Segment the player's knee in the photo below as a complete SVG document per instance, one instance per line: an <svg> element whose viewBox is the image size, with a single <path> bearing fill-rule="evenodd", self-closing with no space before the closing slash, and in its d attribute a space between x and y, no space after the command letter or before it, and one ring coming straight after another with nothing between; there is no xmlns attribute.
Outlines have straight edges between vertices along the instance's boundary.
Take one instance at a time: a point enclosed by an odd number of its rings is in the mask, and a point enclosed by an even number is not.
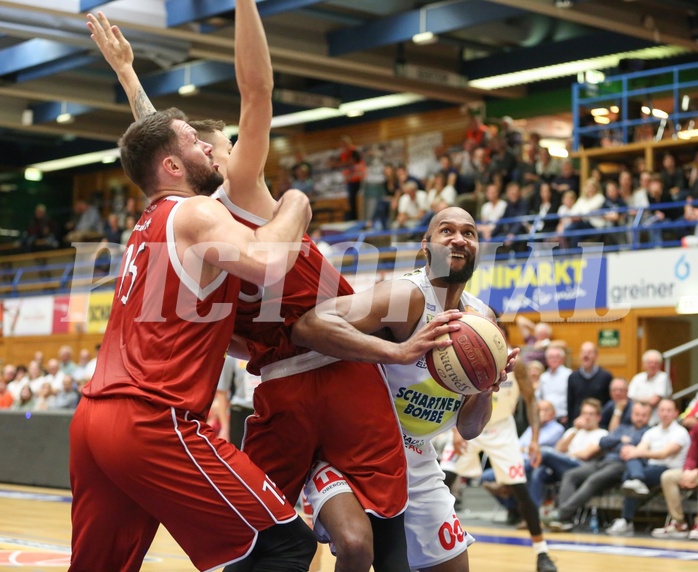
<svg viewBox="0 0 698 572"><path fill-rule="evenodd" d="M368 570L373 562L373 539L370 527L360 526L348 526L342 530L340 534L333 537L333 541L338 559L346 568Z"/></svg>

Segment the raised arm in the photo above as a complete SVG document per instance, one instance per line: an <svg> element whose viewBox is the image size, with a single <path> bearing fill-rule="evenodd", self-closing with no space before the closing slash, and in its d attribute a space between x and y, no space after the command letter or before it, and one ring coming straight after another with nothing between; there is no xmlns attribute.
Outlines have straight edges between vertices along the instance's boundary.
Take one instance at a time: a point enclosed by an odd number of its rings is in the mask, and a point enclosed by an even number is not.
<svg viewBox="0 0 698 572"><path fill-rule="evenodd" d="M241 101L238 139L232 150L228 163L226 192L233 203L239 207L265 219L269 219L274 210L275 202L265 183L263 173L268 154L272 112L273 71L264 29L254 0L237 0L235 11L235 70Z"/></svg>
<svg viewBox="0 0 698 572"><path fill-rule="evenodd" d="M100 50L105 59L116 73L117 77L127 96L133 115L136 120L155 112L156 110L147 96L133 67L134 55L129 43L116 25L111 25L106 16L100 10L96 16L87 13L87 26L91 33L91 37Z"/></svg>
<svg viewBox="0 0 698 572"><path fill-rule="evenodd" d="M458 326L449 326L448 322L461 313L456 311L445 312L439 315L408 341L422 314L424 301L421 291L407 280L383 281L371 289L353 295L327 300L308 312L295 323L292 336L294 343L310 348L324 354L343 359L376 363L413 364L434 346L446 347L451 341L435 342L434 338L450 330L455 330Z"/></svg>
<svg viewBox="0 0 698 572"><path fill-rule="evenodd" d="M291 268L297 259L302 245L301 240L311 216L307 197L301 191L290 191L279 201L277 211L268 223L253 230L237 222L222 204L207 197L194 197L183 202L174 217L174 232L178 256L188 274L206 279L206 267L202 272L200 260L255 284L268 285L281 279Z"/></svg>

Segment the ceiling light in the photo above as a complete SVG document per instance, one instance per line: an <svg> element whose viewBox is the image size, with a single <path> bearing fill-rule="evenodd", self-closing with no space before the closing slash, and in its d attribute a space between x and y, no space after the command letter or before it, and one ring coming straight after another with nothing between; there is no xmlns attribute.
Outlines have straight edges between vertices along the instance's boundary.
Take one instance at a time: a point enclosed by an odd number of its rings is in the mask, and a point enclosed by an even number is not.
<svg viewBox="0 0 698 572"><path fill-rule="evenodd" d="M698 137L698 129L689 129L691 130L686 130L678 132L678 138L687 140L696 137Z"/></svg>
<svg viewBox="0 0 698 572"><path fill-rule="evenodd" d="M44 172L48 172L62 170L90 164L98 163L102 162L104 158L110 156L115 157L119 157L121 151L117 148L107 150L94 152L33 164L27 167L38 169Z"/></svg>
<svg viewBox="0 0 698 572"><path fill-rule="evenodd" d="M414 44L421 45L427 45L435 43L438 41L438 37L434 33L429 31L425 31L413 35L412 40Z"/></svg>
<svg viewBox="0 0 698 572"><path fill-rule="evenodd" d="M609 111L608 109L604 108L596 108L591 110L591 115L595 116L604 115L608 115Z"/></svg>
<svg viewBox="0 0 698 572"><path fill-rule="evenodd" d="M594 119L596 123L605 124L610 124L611 121L609 117L603 116L595 116Z"/></svg>
<svg viewBox="0 0 698 572"><path fill-rule="evenodd" d="M68 110L68 105L66 101L61 102L61 107L59 115L56 118L56 122L62 124L71 123L75 120L73 116Z"/></svg>
<svg viewBox="0 0 698 572"><path fill-rule="evenodd" d="M640 111L646 115L651 115L657 118L661 119L665 119L669 117L668 113L658 108L651 108L647 106L642 106Z"/></svg>
<svg viewBox="0 0 698 572"><path fill-rule="evenodd" d="M183 85L178 88L178 93L182 96L189 96L198 94L199 90L197 86L192 82L191 77L191 65L187 64L184 67L184 78Z"/></svg>
<svg viewBox="0 0 698 572"><path fill-rule="evenodd" d="M424 96L410 93L388 95L345 103L341 104L338 109L328 108L317 108L273 117L271 123L272 128L278 128L346 116L350 112L355 113L359 111L366 112L396 107L410 104L426 100Z"/></svg>
<svg viewBox="0 0 698 572"><path fill-rule="evenodd" d="M544 80L562 77L573 76L581 72L586 72L592 70L607 69L617 67L621 59L661 59L687 53L687 49L676 46L655 46L648 48L587 59L574 61L532 69L472 80L468 82L469 86L478 89L490 90L537 82Z"/></svg>
<svg viewBox="0 0 698 572"><path fill-rule="evenodd" d="M117 161L117 157L112 155L107 155L102 158L101 162L104 164L112 164L116 162Z"/></svg>
<svg viewBox="0 0 698 572"><path fill-rule="evenodd" d="M351 118L363 116L365 112L363 110L359 109L350 109L346 111L346 116Z"/></svg>
<svg viewBox="0 0 698 572"><path fill-rule="evenodd" d="M618 106L617 105L613 105L609 108L612 113L619 113L620 110Z"/></svg>
<svg viewBox="0 0 698 572"><path fill-rule="evenodd" d="M24 176L25 180L30 181L35 181L37 182L43 180L43 172L39 169L31 167L27 167L24 172Z"/></svg>

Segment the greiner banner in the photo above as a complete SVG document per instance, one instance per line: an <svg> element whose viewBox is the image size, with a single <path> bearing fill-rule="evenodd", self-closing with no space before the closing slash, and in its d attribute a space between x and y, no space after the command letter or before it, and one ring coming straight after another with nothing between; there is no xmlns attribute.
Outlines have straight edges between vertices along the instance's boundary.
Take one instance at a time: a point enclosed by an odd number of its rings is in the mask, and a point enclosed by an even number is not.
<svg viewBox="0 0 698 572"><path fill-rule="evenodd" d="M698 296L698 248L674 248L646 250L637 252L611 254L607 256L608 272L608 290L607 295L608 307L612 309L628 309L652 307L675 307L682 297Z"/></svg>

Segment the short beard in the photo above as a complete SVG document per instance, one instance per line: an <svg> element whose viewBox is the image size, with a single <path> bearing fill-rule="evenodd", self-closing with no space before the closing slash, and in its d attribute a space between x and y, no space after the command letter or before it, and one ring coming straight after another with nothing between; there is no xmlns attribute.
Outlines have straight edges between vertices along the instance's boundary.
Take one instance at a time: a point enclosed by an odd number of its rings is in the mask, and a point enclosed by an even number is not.
<svg viewBox="0 0 698 572"><path fill-rule="evenodd" d="M218 171L212 168L210 170L199 164L192 161L184 160L184 164L187 173L186 177L186 181L197 195L210 196L223 184L224 178Z"/></svg>
<svg viewBox="0 0 698 572"><path fill-rule="evenodd" d="M458 270L453 270L450 263L451 259L450 254L439 257L436 261L436 265L432 265L432 249L437 245L427 244L426 249L426 257L432 277L443 281L448 284L465 284L471 279L474 273L476 265L476 261L468 257L466 263L462 269ZM438 246L437 248L445 253L451 253L446 247Z"/></svg>

